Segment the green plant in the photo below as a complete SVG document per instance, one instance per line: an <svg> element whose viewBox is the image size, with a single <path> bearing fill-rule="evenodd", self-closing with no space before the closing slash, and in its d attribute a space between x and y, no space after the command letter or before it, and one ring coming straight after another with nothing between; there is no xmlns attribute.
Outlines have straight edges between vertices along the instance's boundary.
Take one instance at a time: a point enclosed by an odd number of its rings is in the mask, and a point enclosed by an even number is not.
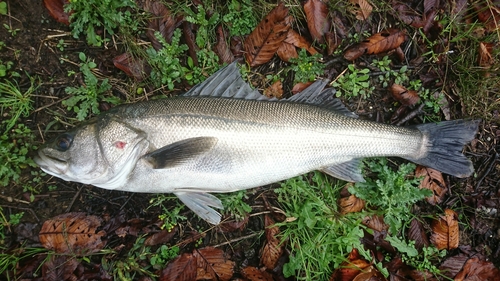
<svg viewBox="0 0 500 281"><path fill-rule="evenodd" d="M411 206L416 202L423 199L428 196L432 195L432 191L419 188L421 178L413 178L410 176L415 169L415 164L409 163L400 165L398 171L393 171L387 164L387 158L379 158L365 161L370 171L375 172L376 181L368 177L365 182L359 182L348 188L349 192L357 197L366 201L367 205L379 209L384 214L384 220L389 226L389 233L396 236L402 228L404 222L409 221L412 216L411 211Z"/></svg>
<svg viewBox="0 0 500 281"><path fill-rule="evenodd" d="M346 70L347 74L342 74L335 80L330 84L337 89L336 96L338 97L343 96L348 98L351 97L357 97L359 94L362 98L366 98L370 96L371 91L373 91L374 87L370 85L370 75L369 77L370 70L367 68L359 69L355 68L355 64L350 64Z"/></svg>
<svg viewBox="0 0 500 281"><path fill-rule="evenodd" d="M113 35L114 33L114 29L122 25L133 25L135 24L130 12L125 8L135 8L136 6L135 1L129 0L90 0L86 1L76 0L71 0L65 7L65 12L71 13L70 19L73 36L77 39L81 33L86 34L87 43L94 46L101 46L105 40L100 35L96 34L96 28L103 27L108 34Z"/></svg>
<svg viewBox="0 0 500 281"><path fill-rule="evenodd" d="M284 265L283 272L285 277L296 276L297 280L328 280L333 269L338 267L342 263L353 248L358 249L366 258L370 259L370 255L364 249L360 241L364 234L360 214L349 214L341 217L336 210L341 185L333 185L324 174L316 172L308 179L302 176L294 178L288 180L275 190L279 202L287 216L287 221L277 224L283 229L281 241L289 241L291 252L289 262Z"/></svg>
<svg viewBox="0 0 500 281"><path fill-rule="evenodd" d="M180 203L178 199L174 196L167 196L163 194L159 194L150 200L150 204L149 208L153 207L158 206L162 209L162 214L159 215L159 219L163 221L162 229L166 229L170 231L181 221L186 220L186 217L179 214L182 209L184 209L184 205ZM170 204L164 204L168 201L175 201L176 203L174 207L165 207L168 205L172 206L171 202L167 202Z"/></svg>
<svg viewBox="0 0 500 281"><path fill-rule="evenodd" d="M398 71L393 70L390 65L393 62L387 57L389 56L385 56L379 60L374 58L371 64L379 69L383 74L378 75L378 79L384 88L388 87L390 82L391 83L393 79L395 84L402 85L410 80L407 74L407 70L408 70L406 65L402 66Z"/></svg>
<svg viewBox="0 0 500 281"><path fill-rule="evenodd" d="M294 83L313 81L318 77L322 75L325 65L322 63L320 63L321 55L319 54L308 56L307 52L304 48L299 51L299 58L291 58L290 61L292 63L291 68L295 74L294 79Z"/></svg>
<svg viewBox="0 0 500 281"><path fill-rule="evenodd" d="M160 269L164 267L167 263L168 261L172 260L178 256L179 254L180 248L177 246L168 247L167 245L161 245L156 251L154 254L152 254L149 260L151 265L156 269Z"/></svg>
<svg viewBox="0 0 500 281"><path fill-rule="evenodd" d="M9 32L12 37L14 37L17 33L18 31L19 33L20 29L14 28L11 27L11 26L7 24L3 24L4 28Z"/></svg>
<svg viewBox="0 0 500 281"><path fill-rule="evenodd" d="M7 15L7 3L3 1L0 1L0 15Z"/></svg>
<svg viewBox="0 0 500 281"><path fill-rule="evenodd" d="M19 264L23 259L28 258L32 258L37 255L47 253L47 249L43 248L31 248L22 246L13 250L2 247L0 247L0 274L4 273L8 274L6 280L10 280L10 276L18 276L17 271L20 269ZM41 268L37 268L39 269L35 269L37 273L41 274Z"/></svg>
<svg viewBox="0 0 500 281"><path fill-rule="evenodd" d="M242 220L246 215L252 211L251 206L244 202L243 199L246 199L246 190L241 190L236 192L225 194L220 194L219 197L221 200L224 207L224 213L234 215L236 220Z"/></svg>
<svg viewBox="0 0 500 281"><path fill-rule="evenodd" d="M3 212L3 210L0 206L0 239L1 239L0 243L0 247L4 245L5 234L4 231L5 228L10 229L10 227L19 224L20 220L23 216L25 212L21 212L16 214L10 214L10 215L9 219L6 218Z"/></svg>
<svg viewBox="0 0 500 281"><path fill-rule="evenodd" d="M229 30L230 36L240 36L248 34L257 26L258 22L254 14L251 0L231 0L228 6L228 11L223 17L223 22L227 25Z"/></svg>
<svg viewBox="0 0 500 281"><path fill-rule="evenodd" d="M38 86L35 86L35 79L30 76L30 87L26 91L22 92L17 85L9 81L4 82L0 82L0 113L3 117L10 116L5 123L5 128L4 132L6 132L12 128L17 122L20 117L26 117L30 114L33 107L33 101L31 98L32 95L36 90Z"/></svg>
<svg viewBox="0 0 500 281"><path fill-rule="evenodd" d="M36 167L36 165L32 159L27 156L29 152L37 148L33 145L34 137L30 129L23 124L17 124L12 130L11 134L2 134L0 137L0 163L3 163L0 167L0 186L7 186L12 181L17 183L20 177L22 170L29 166Z"/></svg>
<svg viewBox="0 0 500 281"><path fill-rule="evenodd" d="M66 93L73 95L68 99L63 101L62 104L66 106L68 110L73 111L77 114L77 119L80 121L84 120L90 112L96 114L100 113L98 106L100 101L105 101L114 104L119 103L119 99L112 97L104 97L103 94L112 88L106 77L100 84L97 77L90 71L97 66L93 61L88 60L84 53L79 53L79 57L82 62L80 65L80 70L84 77L84 85L77 87L69 87L65 89Z"/></svg>

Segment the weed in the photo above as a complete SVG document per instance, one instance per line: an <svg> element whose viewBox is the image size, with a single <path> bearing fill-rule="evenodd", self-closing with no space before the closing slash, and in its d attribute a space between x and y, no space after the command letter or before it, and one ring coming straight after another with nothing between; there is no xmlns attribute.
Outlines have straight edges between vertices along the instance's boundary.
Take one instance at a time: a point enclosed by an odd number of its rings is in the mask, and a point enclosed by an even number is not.
<svg viewBox="0 0 500 281"><path fill-rule="evenodd" d="M220 194L219 197L221 200L224 207L224 213L234 215L236 220L242 220L246 215L252 211L251 206L244 202L243 199L246 199L246 190L241 190L236 192L225 194Z"/></svg>
<svg viewBox="0 0 500 281"><path fill-rule="evenodd" d="M90 71L97 66L93 61L88 60L84 53L80 53L79 57L82 62L80 65L80 70L84 77L84 83L86 84L79 87L68 87L65 91L72 96L68 99L63 101L62 104L66 106L68 110L73 111L77 114L77 119L80 121L84 120L88 115L90 113L97 114L101 112L98 110L99 101L105 101L114 104L119 104L119 99L112 97L103 97L104 93L111 89L111 85L109 83L107 78L100 83L97 77Z"/></svg>
<svg viewBox="0 0 500 281"><path fill-rule="evenodd" d="M223 22L227 25L229 30L230 36L240 36L248 34L257 26L258 22L254 14L252 5L252 1L248 0L231 0L228 6L228 13L223 16Z"/></svg>
<svg viewBox="0 0 500 281"><path fill-rule="evenodd" d="M179 214L184 207L184 205L180 203L178 199L174 197L162 194L158 194L156 197L151 199L149 203L150 203L150 207L159 206L162 210L162 214L159 215L159 219L163 221L162 229L166 229L170 231L181 221L186 220L186 217ZM176 203L173 208L167 208L165 202L167 201L175 201ZM171 203L167 205L172 205Z"/></svg>
<svg viewBox="0 0 500 281"><path fill-rule="evenodd" d="M6 24L3 24L4 28L9 32L12 37L16 36L18 34L16 33L20 31L20 29L14 28L13 29L10 25Z"/></svg>
<svg viewBox="0 0 500 281"><path fill-rule="evenodd" d="M90 0L86 1L72 0L65 6L65 12L71 13L70 19L72 31L74 38L78 38L81 33L86 34L88 44L94 46L101 46L105 40L100 35L96 34L96 28L102 26L107 33L113 36L114 32L114 29L122 25L133 25L134 22L129 11L124 11L125 8L135 8L136 6L135 2L131 0Z"/></svg>
<svg viewBox="0 0 500 281"><path fill-rule="evenodd" d="M291 69L295 72L294 83L313 81L318 77L322 75L325 65L320 63L321 55L319 54L308 56L306 49L300 49L298 58L291 58L290 60L291 64L292 62Z"/></svg>
<svg viewBox="0 0 500 281"><path fill-rule="evenodd" d="M336 96L338 97L342 96L347 98L352 97L356 97L359 95L363 98L367 98L374 89L374 87L370 85L370 75L369 77L370 70L367 68L359 69L355 68L354 64L350 64L346 70L347 74L342 74L335 80L330 84L337 89Z"/></svg>
<svg viewBox="0 0 500 281"><path fill-rule="evenodd" d="M17 272L19 268L20 261L26 258L32 258L37 255L47 253L47 250L44 248L33 248L21 247L17 249L12 250L0 247L0 274L5 273L7 274L7 280L9 280L9 276L19 276ZM41 273L39 267L35 272Z"/></svg>
<svg viewBox="0 0 500 281"><path fill-rule="evenodd" d="M402 261L411 266L415 268L419 271L428 271L433 274L437 275L441 274L440 270L435 265L441 263L440 259L446 256L447 251L443 249L444 250L439 250L431 244L431 246L422 248L422 251L419 253L415 247L415 241L410 240L408 243L405 241L393 236L388 235L385 239L393 245L402 255Z"/></svg>
<svg viewBox="0 0 500 281"><path fill-rule="evenodd" d="M180 248L177 246L168 247L167 245L162 245L156 250L155 254L152 254L150 258L150 264L156 269L162 269L168 262L168 261L172 260L178 256L179 254Z"/></svg>
<svg viewBox="0 0 500 281"><path fill-rule="evenodd" d="M6 121L5 125L6 125L4 132L9 131L16 123L20 117L26 117L30 114L33 107L33 101L31 98L32 94L36 91L37 87L35 84L35 79L30 76L30 87L24 92L21 91L18 86L13 83L9 81L4 82L0 82L0 107L2 116L10 116L10 118ZM9 108L9 112L4 112Z"/></svg>
<svg viewBox="0 0 500 281"><path fill-rule="evenodd" d="M392 62L388 57L389 56L385 56L379 60L374 58L371 64L379 69L383 74L380 74L378 77L379 82L382 83L382 87L387 88L392 81L396 84L402 85L408 82L409 78L407 74L407 66L403 66L397 71L393 70L390 66Z"/></svg>
<svg viewBox="0 0 500 281"><path fill-rule="evenodd" d="M16 214L11 214L8 220L3 213L3 210L0 206L0 236L1 242L0 240L0 245L4 245L5 234L4 231L5 228L10 229L10 227L19 224L20 220L23 216L25 212L21 212Z"/></svg>
<svg viewBox="0 0 500 281"><path fill-rule="evenodd" d="M56 46L62 53L64 50L64 49L67 45L64 40L65 39L60 39L57 44Z"/></svg>

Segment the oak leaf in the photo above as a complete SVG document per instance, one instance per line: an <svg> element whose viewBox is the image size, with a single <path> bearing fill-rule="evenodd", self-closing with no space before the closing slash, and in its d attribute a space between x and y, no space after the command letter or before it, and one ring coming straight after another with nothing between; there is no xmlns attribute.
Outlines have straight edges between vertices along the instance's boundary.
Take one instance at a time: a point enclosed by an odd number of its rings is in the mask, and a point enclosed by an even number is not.
<svg viewBox="0 0 500 281"><path fill-rule="evenodd" d="M196 279L197 273L197 260L192 253L185 253L168 263L167 267L161 271L159 279L161 281L191 281Z"/></svg>
<svg viewBox="0 0 500 281"><path fill-rule="evenodd" d="M290 28L292 18L288 16L288 7L287 9L282 2L278 6L271 11L258 25L245 40L244 44L245 56L246 60L250 65L252 67L263 64L271 59L285 39Z"/></svg>
<svg viewBox="0 0 500 281"><path fill-rule="evenodd" d="M450 209L445 209L445 215L440 217L439 219L433 221L431 227L433 232L430 239L431 243L435 246L440 250L444 249L451 250L457 248L459 244L459 234L458 217L457 213Z"/></svg>
<svg viewBox="0 0 500 281"><path fill-rule="evenodd" d="M434 205L438 204L442 202L445 196L448 189L441 172L434 169L418 165L415 171L415 177L424 177L419 187L428 189L432 191L433 195L429 197L426 197L426 201L431 204Z"/></svg>
<svg viewBox="0 0 500 281"><path fill-rule="evenodd" d="M40 241L43 246L48 249L53 250L57 253L72 254L78 256L82 256L100 251L104 247L105 243L100 238L105 235L104 231L96 232L96 229L100 226L101 222L99 218L95 216L88 216L83 213L66 213L45 221L39 234Z"/></svg>
<svg viewBox="0 0 500 281"><path fill-rule="evenodd" d="M312 38L320 43L324 42L323 36L330 30L331 24L328 18L328 7L326 3L320 0L307 0L304 5L304 10L306 17L308 28Z"/></svg>
<svg viewBox="0 0 500 281"><path fill-rule="evenodd" d="M284 249L284 245L278 237L280 231L278 226L273 226L275 223L270 216L266 215L265 218L265 225L266 229L265 231L267 240L261 252L261 263L266 267L271 270L275 268L277 264L279 259L283 253Z"/></svg>
<svg viewBox="0 0 500 281"><path fill-rule="evenodd" d="M223 251L220 249L212 247L204 247L206 248L197 249L193 251L193 255L197 260L197 274L196 280L222 280L220 281L230 280L234 273L234 262L227 259Z"/></svg>
<svg viewBox="0 0 500 281"><path fill-rule="evenodd" d="M366 39L361 42L354 45L348 48L344 53L345 59L350 60L354 60L365 54L377 54L389 51L397 48L406 40L406 36L405 31L396 29L388 29L388 30L375 34Z"/></svg>

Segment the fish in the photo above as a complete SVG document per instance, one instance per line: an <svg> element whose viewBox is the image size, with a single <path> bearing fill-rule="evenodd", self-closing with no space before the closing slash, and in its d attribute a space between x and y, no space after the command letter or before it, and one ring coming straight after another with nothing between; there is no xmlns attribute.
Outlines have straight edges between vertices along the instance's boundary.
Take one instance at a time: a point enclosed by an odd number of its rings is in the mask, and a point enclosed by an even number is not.
<svg viewBox="0 0 500 281"><path fill-rule="evenodd" d="M328 81L320 79L301 92L287 99L278 100L264 96L242 79L237 63L231 63L182 95L174 97L140 102L117 106L60 135L40 148L34 160L44 172L64 180L97 186L104 189L146 193L173 193L198 216L212 224L220 224L221 215L216 209L223 209L221 201L211 193L226 193L271 184L316 170L349 182L364 181L360 166L362 159L369 157L399 157L459 178L469 177L475 171L472 163L462 152L463 146L475 138L480 120L456 120L403 127L363 120L347 109L339 99L335 98L335 89L327 87Z"/></svg>

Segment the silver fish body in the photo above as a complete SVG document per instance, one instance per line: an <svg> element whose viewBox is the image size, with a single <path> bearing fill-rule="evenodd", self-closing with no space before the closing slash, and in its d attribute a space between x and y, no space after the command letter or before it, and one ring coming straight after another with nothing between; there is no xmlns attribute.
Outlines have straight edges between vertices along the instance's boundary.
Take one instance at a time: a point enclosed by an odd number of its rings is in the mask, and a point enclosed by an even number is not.
<svg viewBox="0 0 500 281"><path fill-rule="evenodd" d="M231 64L181 97L151 101L116 107L72 131L62 135L40 150L36 161L45 172L66 180L92 184L102 188L135 192L161 193L170 192L175 194L189 207L207 221L216 224L220 221L220 215L210 207L222 208L220 201L208 192L230 192L268 184L316 170L321 170L336 177L350 181L363 181L358 164L362 158L380 156L398 156L461 177L469 176L473 171L472 163L461 154L462 146L473 138L477 129L477 121L453 121L409 127L398 127L358 119L333 98L333 89L324 89L326 82L319 80L303 92L287 101L269 100L252 90L241 78L235 64Z"/></svg>

